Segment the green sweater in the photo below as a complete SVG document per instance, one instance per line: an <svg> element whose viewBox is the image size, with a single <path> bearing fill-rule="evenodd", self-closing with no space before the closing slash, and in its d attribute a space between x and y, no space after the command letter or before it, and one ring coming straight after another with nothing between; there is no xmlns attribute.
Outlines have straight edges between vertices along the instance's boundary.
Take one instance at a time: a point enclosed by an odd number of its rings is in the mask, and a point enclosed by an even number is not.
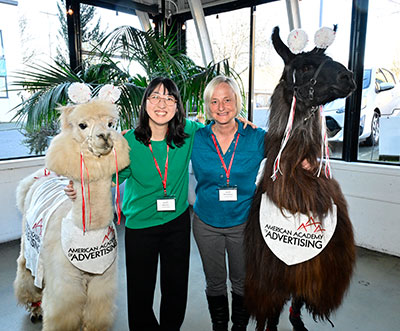
<svg viewBox="0 0 400 331"><path fill-rule="evenodd" d="M131 165L119 172L119 182L121 183L126 180L123 199L122 210L126 218L126 227L133 229L138 229L151 227L164 224L176 218L184 212L188 206L188 166L191 156L195 132L204 125L188 120L186 120L185 131L189 136L181 147L170 148L168 156L169 160L166 187L167 191L167 195L174 195L176 199L176 211L157 212L156 207L156 200L164 195L162 181L156 168L152 154L149 147L138 141L135 136L134 130L131 130L124 135L127 140L131 149L130 154ZM165 164L167 152L167 145L165 140L163 141L151 141L153 152L164 179Z"/></svg>

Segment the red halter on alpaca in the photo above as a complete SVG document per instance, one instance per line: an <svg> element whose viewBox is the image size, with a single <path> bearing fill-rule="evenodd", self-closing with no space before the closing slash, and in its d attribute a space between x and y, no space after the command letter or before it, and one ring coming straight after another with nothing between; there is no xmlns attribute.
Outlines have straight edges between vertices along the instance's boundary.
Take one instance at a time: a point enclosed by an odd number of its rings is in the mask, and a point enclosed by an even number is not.
<svg viewBox="0 0 400 331"><path fill-rule="evenodd" d="M284 61L285 67L280 81L271 98L269 125L265 143L267 161L263 170L263 177L257 189L245 231L246 269L245 296L249 312L257 322L257 331L264 331L266 323L268 330L276 330L280 314L286 302L292 298L290 320L296 331L307 331L300 317L300 309L304 305L314 318L328 319L332 312L339 307L350 282L355 260L355 250L352 226L348 216L347 205L338 183L331 176L325 122L322 111L322 105L335 99L346 97L356 89L352 73L323 53L333 40L335 30L324 28L317 33L316 41L317 47L311 51L298 53L302 48L301 41L308 40L304 32L291 32L298 40L289 40L292 51L280 40L278 26L271 34L274 48ZM301 166L304 160L308 161L311 169L307 170ZM279 246L273 246L273 241L279 242ZM279 225L286 223L287 229Z"/></svg>

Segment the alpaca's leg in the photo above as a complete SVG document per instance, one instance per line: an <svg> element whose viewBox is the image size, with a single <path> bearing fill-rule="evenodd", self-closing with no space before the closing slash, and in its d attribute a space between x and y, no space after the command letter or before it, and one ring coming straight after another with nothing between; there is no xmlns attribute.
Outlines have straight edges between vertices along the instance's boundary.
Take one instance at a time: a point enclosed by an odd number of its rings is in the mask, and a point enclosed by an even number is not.
<svg viewBox="0 0 400 331"><path fill-rule="evenodd" d="M43 331L56 331L61 330L76 331L80 330L82 313L86 299L84 292L84 284L78 281L81 284L73 284L71 279L66 281L62 275L63 281L57 280L46 284L43 295L42 306L44 311L43 322Z"/></svg>
<svg viewBox="0 0 400 331"><path fill-rule="evenodd" d="M114 321L115 300L117 289L117 261L115 261L111 267L102 275L95 276L88 282L87 291L87 300L83 315L83 319L84 331L105 331L110 330Z"/></svg>
<svg viewBox="0 0 400 331"><path fill-rule="evenodd" d="M14 292L17 299L18 303L25 306L30 315L32 322L34 322L41 319L42 314L42 310L40 304L42 297L42 290L34 285L34 278L31 273L26 267L26 261L23 252L24 248L23 247L24 244L22 239L21 244L21 249L20 254L17 260L17 271L16 278L14 281Z"/></svg>
<svg viewBox="0 0 400 331"><path fill-rule="evenodd" d="M46 285L43 291L42 307L44 312L43 321L43 331L57 331L61 330L70 331L80 330L82 315L86 299L86 282L82 279L81 272L72 265L63 255L60 249L55 248L52 252L53 253L51 259L47 254L47 261L45 271L45 275Z"/></svg>
<svg viewBox="0 0 400 331"><path fill-rule="evenodd" d="M307 331L301 318L301 309L304 303L304 301L300 298L296 297L292 299L292 303L291 303L289 319L291 323L293 326L293 330L296 331Z"/></svg>

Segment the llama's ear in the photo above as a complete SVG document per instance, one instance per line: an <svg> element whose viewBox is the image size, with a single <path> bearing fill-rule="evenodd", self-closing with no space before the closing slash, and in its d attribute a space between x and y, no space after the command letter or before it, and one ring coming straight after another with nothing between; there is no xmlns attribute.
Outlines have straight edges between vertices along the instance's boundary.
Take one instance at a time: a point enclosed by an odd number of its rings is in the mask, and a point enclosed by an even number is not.
<svg viewBox="0 0 400 331"><path fill-rule="evenodd" d="M67 106L62 106L58 108L59 113L60 111L60 116L61 130L64 130L69 128L70 126L68 119L69 114L70 114L75 107L76 106L69 105Z"/></svg>
<svg viewBox="0 0 400 331"><path fill-rule="evenodd" d="M283 60L285 64L288 64L295 56L290 50L282 41L279 34L279 28L277 25L273 30L272 36L271 37L274 48Z"/></svg>

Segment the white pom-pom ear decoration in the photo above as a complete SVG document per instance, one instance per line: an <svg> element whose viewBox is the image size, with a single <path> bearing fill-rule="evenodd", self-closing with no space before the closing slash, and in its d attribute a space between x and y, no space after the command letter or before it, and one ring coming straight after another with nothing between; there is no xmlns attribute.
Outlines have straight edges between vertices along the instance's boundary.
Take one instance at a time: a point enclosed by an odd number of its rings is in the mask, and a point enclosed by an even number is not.
<svg viewBox="0 0 400 331"><path fill-rule="evenodd" d="M105 84L100 90L98 96L99 99L111 102L111 103L115 103L119 98L121 94L121 92L119 88L114 86L111 84Z"/></svg>
<svg viewBox="0 0 400 331"><path fill-rule="evenodd" d="M68 89L68 96L71 101L78 104L87 102L90 100L91 96L91 91L89 86L83 83L72 83Z"/></svg>
<svg viewBox="0 0 400 331"><path fill-rule="evenodd" d="M288 46L292 53L297 54L301 52L305 47L308 41L308 37L307 33L303 30L299 29L296 29L291 31L288 37Z"/></svg>
<svg viewBox="0 0 400 331"><path fill-rule="evenodd" d="M315 33L314 38L314 42L317 48L324 49L325 49L331 45L334 41L336 33L334 30L328 27L322 27Z"/></svg>

